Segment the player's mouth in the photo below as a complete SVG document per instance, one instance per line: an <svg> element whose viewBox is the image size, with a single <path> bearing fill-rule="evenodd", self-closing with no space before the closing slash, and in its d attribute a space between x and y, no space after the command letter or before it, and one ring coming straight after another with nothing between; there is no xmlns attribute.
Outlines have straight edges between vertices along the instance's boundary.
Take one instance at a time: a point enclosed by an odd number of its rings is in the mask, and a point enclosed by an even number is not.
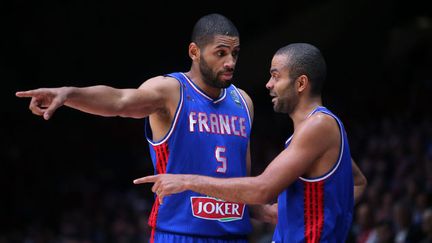
<svg viewBox="0 0 432 243"><path fill-rule="evenodd" d="M224 80L231 80L233 77L233 72L223 72L225 73L221 73L223 74L221 75Z"/></svg>
<svg viewBox="0 0 432 243"><path fill-rule="evenodd" d="M272 97L272 102L274 103L276 101L277 97L277 95L273 93L270 93L271 99Z"/></svg>

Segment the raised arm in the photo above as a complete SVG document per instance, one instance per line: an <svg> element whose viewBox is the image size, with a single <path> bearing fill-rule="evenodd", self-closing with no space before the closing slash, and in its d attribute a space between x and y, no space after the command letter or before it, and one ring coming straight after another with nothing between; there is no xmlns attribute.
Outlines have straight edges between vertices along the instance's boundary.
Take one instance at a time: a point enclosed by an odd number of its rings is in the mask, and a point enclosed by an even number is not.
<svg viewBox="0 0 432 243"><path fill-rule="evenodd" d="M177 81L171 78L159 76L148 80L141 85L139 89L117 89L112 87L100 85L80 88L76 87L44 88L26 91L17 92L15 96L22 97L32 97L29 108L35 114L44 117L47 121L59 107L64 105L87 113L104 116L117 116L139 118L145 117L159 110L167 108L168 104L178 96L179 85Z"/></svg>

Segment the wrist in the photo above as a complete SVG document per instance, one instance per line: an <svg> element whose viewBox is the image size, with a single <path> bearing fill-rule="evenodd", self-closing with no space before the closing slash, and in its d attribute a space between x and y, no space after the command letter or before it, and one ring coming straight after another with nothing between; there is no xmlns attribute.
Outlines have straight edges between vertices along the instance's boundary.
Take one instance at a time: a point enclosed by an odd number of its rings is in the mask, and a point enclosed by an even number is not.
<svg viewBox="0 0 432 243"><path fill-rule="evenodd" d="M63 87L61 88L61 92L62 92L64 97L66 100L69 99L73 96L74 87Z"/></svg>
<svg viewBox="0 0 432 243"><path fill-rule="evenodd" d="M184 180L184 188L182 189L187 190L192 190L193 188L194 182L196 179L194 175L184 175L183 182Z"/></svg>

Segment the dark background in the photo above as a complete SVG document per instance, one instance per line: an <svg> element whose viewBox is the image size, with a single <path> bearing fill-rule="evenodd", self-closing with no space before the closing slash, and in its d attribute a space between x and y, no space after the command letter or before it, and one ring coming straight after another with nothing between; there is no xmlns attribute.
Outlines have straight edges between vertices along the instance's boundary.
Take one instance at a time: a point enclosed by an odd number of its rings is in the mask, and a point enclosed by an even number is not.
<svg viewBox="0 0 432 243"><path fill-rule="evenodd" d="M402 117L405 125L431 119L432 72L432 13L425 1L322 1L310 0L281 2L263 1L244 4L226 1L190 2L173 4L166 1L29 1L2 2L0 6L1 19L0 59L1 99L3 105L1 112L0 194L0 239L19 238L31 228L35 231L52 227L57 233L62 212L79 208L93 211L101 200L98 195L124 196L124 192L137 191L140 196L152 200L149 186L133 186L132 179L153 173L144 134L143 120L98 117L66 108L60 108L49 122L33 115L28 109L28 99L19 99L14 96L16 91L41 87L107 85L122 88L138 87L144 80L154 76L175 71L188 71L190 66L187 50L193 25L204 14L218 12L230 18L239 29L241 38L241 52L235 76L236 85L249 93L255 104L255 118L252 139L253 174L259 173L282 147L284 141L292 131L290 119L285 115L274 114L265 84L269 77L270 62L273 54L278 48L293 42L308 42L321 49L328 63L328 77L324 92L324 104L342 118L352 139L352 153L355 158L361 156L362 134L368 132L354 127Z"/></svg>

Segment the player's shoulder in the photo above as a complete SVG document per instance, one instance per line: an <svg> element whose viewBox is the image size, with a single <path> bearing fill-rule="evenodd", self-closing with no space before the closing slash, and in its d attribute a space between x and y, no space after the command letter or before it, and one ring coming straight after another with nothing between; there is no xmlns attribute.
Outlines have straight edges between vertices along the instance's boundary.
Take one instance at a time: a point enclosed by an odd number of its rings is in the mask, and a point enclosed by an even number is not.
<svg viewBox="0 0 432 243"><path fill-rule="evenodd" d="M247 92L242 89L236 87L245 100L245 102L246 102L251 113L251 117L253 117L253 113L254 109L253 102L251 98L248 94Z"/></svg>
<svg viewBox="0 0 432 243"><path fill-rule="evenodd" d="M330 140L337 139L339 134L339 127L334 117L329 114L321 112L316 112L304 121L304 123L302 127L303 133L309 134L312 137L318 138L320 137L325 138L330 141Z"/></svg>
<svg viewBox="0 0 432 243"><path fill-rule="evenodd" d="M236 88L245 99L250 99L251 101L251 99L247 92L240 88L236 87Z"/></svg>
<svg viewBox="0 0 432 243"><path fill-rule="evenodd" d="M153 88L158 89L164 91L174 90L178 90L180 86L179 82L175 78L168 76L163 75L159 75L148 79L143 82L140 86L140 88L144 88L150 86Z"/></svg>
<svg viewBox="0 0 432 243"><path fill-rule="evenodd" d="M291 144L297 144L301 147L309 146L310 148L314 148L314 151L318 151L320 147L321 148L329 148L329 146L333 146L339 139L339 129L337 123L333 117L325 113L320 112L316 112L301 122L294 130L293 138Z"/></svg>
<svg viewBox="0 0 432 243"><path fill-rule="evenodd" d="M335 119L332 115L326 113L320 112L316 112L310 116L305 122L305 126L307 123L308 128L325 129L330 129L335 127L336 125L337 127L337 123Z"/></svg>
<svg viewBox="0 0 432 243"><path fill-rule="evenodd" d="M245 90L244 92L244 90L237 87L236 87L237 89L243 97L248 104L248 106L252 106L253 108L253 102L251 98Z"/></svg>
<svg viewBox="0 0 432 243"><path fill-rule="evenodd" d="M177 84L179 83L177 79L173 77L165 75L161 75L157 76L150 78L144 82L154 82L159 83L163 85L168 85Z"/></svg>

